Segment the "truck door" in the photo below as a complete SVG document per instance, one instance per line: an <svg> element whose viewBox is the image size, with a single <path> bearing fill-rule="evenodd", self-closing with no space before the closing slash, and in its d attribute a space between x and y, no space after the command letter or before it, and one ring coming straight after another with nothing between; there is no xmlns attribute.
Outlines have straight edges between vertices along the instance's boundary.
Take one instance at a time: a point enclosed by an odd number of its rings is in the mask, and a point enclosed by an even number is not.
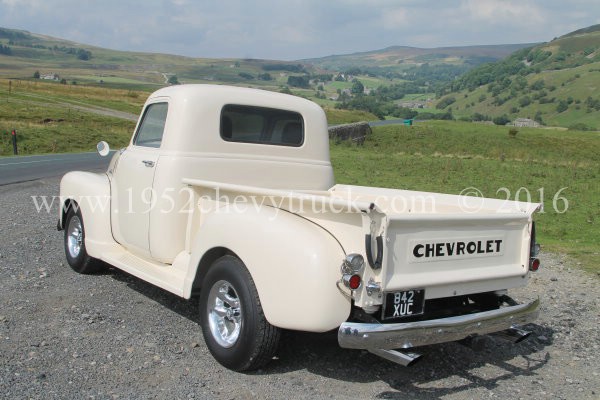
<svg viewBox="0 0 600 400"><path fill-rule="evenodd" d="M132 142L121 155L111 183L112 188L111 219L115 240L133 252L149 257L149 218L152 207L156 200L152 189L155 170L159 159L160 146L162 141L168 110L168 104L165 100L146 105Z"/></svg>

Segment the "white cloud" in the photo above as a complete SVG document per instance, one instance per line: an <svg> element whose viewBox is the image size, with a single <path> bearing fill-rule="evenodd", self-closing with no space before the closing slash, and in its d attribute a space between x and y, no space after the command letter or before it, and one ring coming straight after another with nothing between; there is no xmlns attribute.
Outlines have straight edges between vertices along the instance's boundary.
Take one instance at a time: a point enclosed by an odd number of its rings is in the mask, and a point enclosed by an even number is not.
<svg viewBox="0 0 600 400"><path fill-rule="evenodd" d="M490 23L495 24L502 24L508 22L521 25L525 23L538 23L544 19L544 8L532 1L522 0L517 1L511 0L464 0L460 8L469 15L473 21Z"/></svg>
<svg viewBox="0 0 600 400"><path fill-rule="evenodd" d="M386 29L396 29L400 26L409 23L408 17L408 13L406 9L402 8L398 8L394 9L388 11L386 10L381 17L382 17L382 21L383 25Z"/></svg>

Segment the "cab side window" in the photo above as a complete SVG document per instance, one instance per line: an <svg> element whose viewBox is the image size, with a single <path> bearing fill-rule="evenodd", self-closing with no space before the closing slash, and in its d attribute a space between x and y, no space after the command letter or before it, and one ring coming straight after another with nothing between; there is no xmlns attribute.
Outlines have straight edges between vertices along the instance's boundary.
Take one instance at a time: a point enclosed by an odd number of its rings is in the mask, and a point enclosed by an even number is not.
<svg viewBox="0 0 600 400"><path fill-rule="evenodd" d="M155 103L150 105L146 108L134 140L134 145L148 147L159 148L162 140L168 109L168 103Z"/></svg>

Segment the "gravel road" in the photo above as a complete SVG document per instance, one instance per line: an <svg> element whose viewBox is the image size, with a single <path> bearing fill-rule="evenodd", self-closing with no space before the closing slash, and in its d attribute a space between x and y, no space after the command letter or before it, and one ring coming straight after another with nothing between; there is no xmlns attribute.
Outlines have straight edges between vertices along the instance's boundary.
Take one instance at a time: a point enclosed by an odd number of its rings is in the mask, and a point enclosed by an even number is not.
<svg viewBox="0 0 600 400"><path fill-rule="evenodd" d="M37 213L31 195L58 195L58 178L44 180L0 187L0 364L0 398L67 399L153 398L176 399L222 399L283 398L316 399L344 398L417 399L478 399L482 398L519 399L600 399L600 293L599 278L580 271L573 261L557 254L542 254L542 268L534 277L529 287L513 293L517 299L525 300L539 295L542 299L542 314L539 322L528 327L534 331L532 338L516 345L490 337L485 337L485 348L479 352L455 343L422 347L423 360L409 368L398 366L365 352L339 349L335 334L308 334L286 332L277 358L266 369L246 374L235 373L223 368L212 359L203 341L194 303L183 300L115 269L93 276L78 275L69 268L64 259L61 233L56 231L56 205L50 213Z"/></svg>

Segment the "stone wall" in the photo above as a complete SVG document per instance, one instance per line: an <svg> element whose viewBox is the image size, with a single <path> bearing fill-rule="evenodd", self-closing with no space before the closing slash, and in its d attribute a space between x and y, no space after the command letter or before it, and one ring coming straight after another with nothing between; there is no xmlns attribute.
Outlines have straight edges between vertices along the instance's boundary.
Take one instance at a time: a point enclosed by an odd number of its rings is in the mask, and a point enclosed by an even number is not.
<svg viewBox="0 0 600 400"><path fill-rule="evenodd" d="M329 138L338 141L352 140L360 144L362 144L368 134L369 136L372 132L371 128L367 122L357 122L359 123L354 123L334 126L329 128Z"/></svg>

